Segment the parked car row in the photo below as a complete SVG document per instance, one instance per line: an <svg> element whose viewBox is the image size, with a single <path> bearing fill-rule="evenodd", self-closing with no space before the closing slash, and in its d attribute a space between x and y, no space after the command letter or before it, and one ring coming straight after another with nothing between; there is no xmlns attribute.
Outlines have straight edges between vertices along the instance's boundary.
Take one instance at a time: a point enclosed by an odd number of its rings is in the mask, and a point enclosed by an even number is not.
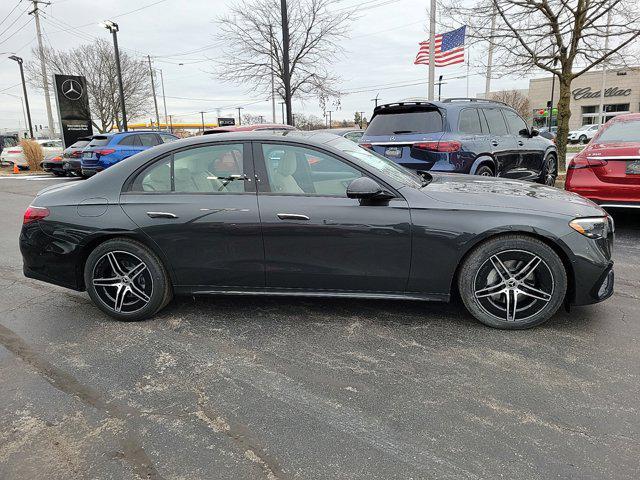
<svg viewBox="0 0 640 480"><path fill-rule="evenodd" d="M4 148L0 154L0 165L5 166L11 166L16 165L20 168L28 168L28 161L24 154L22 146L17 142L11 146ZM63 145L61 139L37 139L36 141L42 148L44 156L43 160L57 156L62 155L63 149Z"/></svg>

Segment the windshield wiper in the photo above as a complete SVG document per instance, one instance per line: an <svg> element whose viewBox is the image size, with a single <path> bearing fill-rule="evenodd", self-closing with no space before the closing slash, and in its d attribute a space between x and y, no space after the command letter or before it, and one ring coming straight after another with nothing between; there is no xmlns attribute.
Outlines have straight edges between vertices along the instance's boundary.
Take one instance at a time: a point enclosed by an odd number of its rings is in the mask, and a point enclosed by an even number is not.
<svg viewBox="0 0 640 480"><path fill-rule="evenodd" d="M433 176L427 171L423 170L417 170L417 174L422 178L421 187L424 187L428 185L433 180Z"/></svg>

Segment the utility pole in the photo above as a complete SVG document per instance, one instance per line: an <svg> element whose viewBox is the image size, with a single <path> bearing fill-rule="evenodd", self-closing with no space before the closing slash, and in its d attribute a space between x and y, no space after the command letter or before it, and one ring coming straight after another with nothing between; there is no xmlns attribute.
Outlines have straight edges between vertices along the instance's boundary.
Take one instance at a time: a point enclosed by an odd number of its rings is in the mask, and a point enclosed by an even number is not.
<svg viewBox="0 0 640 480"><path fill-rule="evenodd" d="M169 115L168 117L169 121L169 125L170 133L173 133L172 119L172 115Z"/></svg>
<svg viewBox="0 0 640 480"><path fill-rule="evenodd" d="M286 124L291 125L292 121L291 96L290 62L289 56L290 40L287 6L287 0L281 0L281 16L282 26L283 48L282 57L283 55L283 69L284 97L286 108L287 119Z"/></svg>
<svg viewBox="0 0 640 480"><path fill-rule="evenodd" d="M159 113L156 95L153 69L151 63L150 55L147 55L148 58L149 70L151 78L151 83L154 102L156 118L156 124L158 131L159 129Z"/></svg>
<svg viewBox="0 0 640 480"><path fill-rule="evenodd" d="M443 75L439 75L439 78L437 83L438 87L438 101L442 100L441 99L441 91L442 85L446 83L447 82L443 82Z"/></svg>
<svg viewBox="0 0 640 480"><path fill-rule="evenodd" d="M606 77L606 59L602 67L602 74L599 106L600 116L599 115L601 125L605 123L604 101L605 97ZM609 6L607 14L607 20L605 36L604 50L604 54L608 53L609 45L609 41L611 18L611 2L609 2Z"/></svg>
<svg viewBox="0 0 640 480"><path fill-rule="evenodd" d="M360 113L359 111L360 117L360 129L363 129L363 125L364 119L363 121L363 116L365 112L361 111Z"/></svg>
<svg viewBox="0 0 640 480"><path fill-rule="evenodd" d="M241 125L241 110L244 108L242 107L237 107L238 113L238 125Z"/></svg>
<svg viewBox="0 0 640 480"><path fill-rule="evenodd" d="M112 34L114 46L114 50L116 67L116 71L118 79L119 92L122 115L122 123L123 131L128 131L124 92L119 51L117 36L119 28L117 23L110 21L103 21L100 25L109 30Z"/></svg>
<svg viewBox="0 0 640 480"><path fill-rule="evenodd" d="M430 36L429 45L429 58L428 81L428 100L432 101L434 98L435 67L435 40L436 18L436 0L431 0L430 5L430 23L429 32Z"/></svg>
<svg viewBox="0 0 640 480"><path fill-rule="evenodd" d="M199 113L201 114L201 118L202 132L204 133L205 126L204 117L204 111L200 111Z"/></svg>
<svg viewBox="0 0 640 480"><path fill-rule="evenodd" d="M272 116L272 123L276 124L276 110L275 87L275 83L274 64L273 57L274 53L273 42L273 29L271 24L269 25L270 39L270 55L271 89Z"/></svg>
<svg viewBox="0 0 640 480"><path fill-rule="evenodd" d="M493 60L494 42L495 31L496 25L496 17L497 13L495 4L493 4L492 10L492 14L489 39L489 46L488 53L486 74L485 87L485 99L489 97L491 86L492 64Z"/></svg>
<svg viewBox="0 0 640 480"><path fill-rule="evenodd" d="M162 96L163 100L164 113L165 127L165 131L168 127L168 121L167 110L165 93L163 77L163 73L162 69L159 69L160 73L161 81Z"/></svg>
<svg viewBox="0 0 640 480"><path fill-rule="evenodd" d="M376 97L373 99L370 100L375 102L375 107L379 106L378 105L379 97L379 93L377 93Z"/></svg>
<svg viewBox="0 0 640 480"><path fill-rule="evenodd" d="M27 116L29 132L32 139L34 138L34 134L33 129L29 107L27 91L26 86L23 69L23 59L14 55L8 57L15 61L19 64L20 71L22 83Z"/></svg>
<svg viewBox="0 0 640 480"><path fill-rule="evenodd" d="M331 129L332 127L332 111L330 110L327 111L328 115L328 128Z"/></svg>
<svg viewBox="0 0 640 480"><path fill-rule="evenodd" d="M47 1L35 0L30 0L33 4L33 10L28 13L34 15L38 45L41 67L41 72L43 79L43 85L49 130L49 136L53 139L55 136L55 127L53 119L50 97L48 76L46 67L44 50L40 22L38 4L50 5L51 3Z"/></svg>
<svg viewBox="0 0 640 480"><path fill-rule="evenodd" d="M282 124L286 124L285 117L285 107L286 103L284 102L280 102L281 107L282 123Z"/></svg>

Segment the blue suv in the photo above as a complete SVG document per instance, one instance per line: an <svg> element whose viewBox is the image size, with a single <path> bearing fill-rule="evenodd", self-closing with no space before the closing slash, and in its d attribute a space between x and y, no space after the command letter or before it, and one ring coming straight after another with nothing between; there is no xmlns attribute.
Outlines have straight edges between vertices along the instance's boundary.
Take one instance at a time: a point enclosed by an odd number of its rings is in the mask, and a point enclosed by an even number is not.
<svg viewBox="0 0 640 480"><path fill-rule="evenodd" d="M81 165L81 173L82 177L86 178L95 174L135 154L157 145L170 142L179 139L174 135L164 132L150 131L135 131L131 132L122 132L93 135L91 142L82 150Z"/></svg>
<svg viewBox="0 0 640 480"><path fill-rule="evenodd" d="M538 131L529 128L526 122L509 106L500 102L488 100L462 98L440 101L411 101L388 104L376 107L368 127L359 142L361 146L368 148L410 169L426 171L436 171L504 177L538 182L554 186L558 171L557 152L553 142L539 135Z"/></svg>

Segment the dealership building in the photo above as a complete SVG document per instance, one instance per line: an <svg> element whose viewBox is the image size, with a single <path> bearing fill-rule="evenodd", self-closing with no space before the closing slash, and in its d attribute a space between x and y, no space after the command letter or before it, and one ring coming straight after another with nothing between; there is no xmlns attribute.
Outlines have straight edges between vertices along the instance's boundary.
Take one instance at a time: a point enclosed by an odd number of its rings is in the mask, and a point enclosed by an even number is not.
<svg viewBox="0 0 640 480"><path fill-rule="evenodd" d="M618 114L634 112L640 112L640 67L607 70L605 80L604 113L607 120ZM602 70L596 70L581 75L572 81L571 90L571 108L570 129L576 129L583 125L599 123L600 111L600 93L603 78ZM528 95L532 112L533 125L538 127L548 125L549 105L552 93L552 77L530 79L529 84L529 89L521 92ZM557 106L559 91L559 84L558 79L554 77L553 107ZM556 112L554 108L552 119L552 125L556 125Z"/></svg>

